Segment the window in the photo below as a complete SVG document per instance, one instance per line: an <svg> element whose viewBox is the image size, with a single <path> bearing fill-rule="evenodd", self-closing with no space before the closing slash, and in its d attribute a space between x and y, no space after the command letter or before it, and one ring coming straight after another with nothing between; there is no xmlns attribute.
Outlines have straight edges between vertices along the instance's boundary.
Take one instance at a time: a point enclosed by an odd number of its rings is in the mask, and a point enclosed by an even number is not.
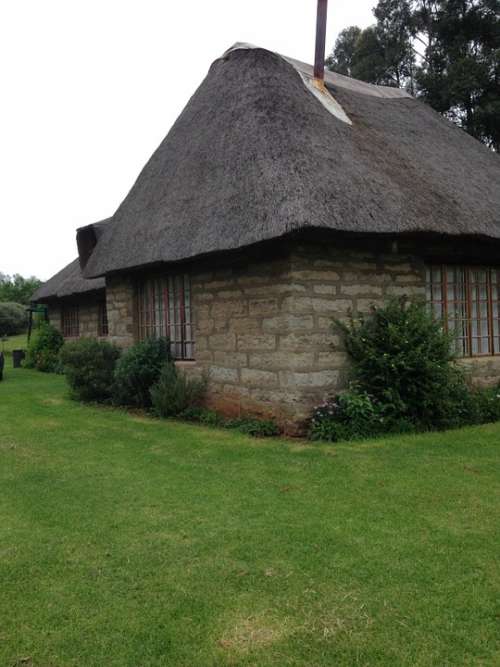
<svg viewBox="0 0 500 667"><path fill-rule="evenodd" d="M188 275L176 275L147 279L138 286L137 294L138 316L138 330L140 339L152 337L168 336L170 340L172 357L176 359L192 359L194 355L194 347L191 306L191 295L190 280Z"/></svg>
<svg viewBox="0 0 500 667"><path fill-rule="evenodd" d="M500 354L500 270L483 267L447 266L434 266L427 269L427 300L435 316L443 320L445 329L455 334L457 354L461 356L475 356Z"/></svg>
<svg viewBox="0 0 500 667"><path fill-rule="evenodd" d="M79 309L78 305L66 305L62 307L61 316L61 328L64 337L79 337Z"/></svg>
<svg viewBox="0 0 500 667"><path fill-rule="evenodd" d="M98 336L107 336L109 332L108 324L107 311L106 300L99 302L98 307Z"/></svg>

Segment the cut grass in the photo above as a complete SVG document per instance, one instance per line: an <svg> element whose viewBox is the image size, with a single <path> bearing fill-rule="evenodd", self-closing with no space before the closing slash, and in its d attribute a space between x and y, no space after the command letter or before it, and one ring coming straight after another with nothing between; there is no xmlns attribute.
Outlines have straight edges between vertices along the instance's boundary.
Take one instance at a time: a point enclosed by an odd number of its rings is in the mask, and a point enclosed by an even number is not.
<svg viewBox="0 0 500 667"><path fill-rule="evenodd" d="M79 405L67 399L63 377L9 369L0 390L0 664L63 667L227 666L482 665L500 665L500 424L438 434L392 437L384 440L324 446L277 440L257 441L236 433L138 417L116 410Z"/></svg>
<svg viewBox="0 0 500 667"><path fill-rule="evenodd" d="M27 350L27 334L18 334L20 335L12 336L8 337L6 341L0 341L0 351L4 351L6 356L11 356L13 349L20 349Z"/></svg>

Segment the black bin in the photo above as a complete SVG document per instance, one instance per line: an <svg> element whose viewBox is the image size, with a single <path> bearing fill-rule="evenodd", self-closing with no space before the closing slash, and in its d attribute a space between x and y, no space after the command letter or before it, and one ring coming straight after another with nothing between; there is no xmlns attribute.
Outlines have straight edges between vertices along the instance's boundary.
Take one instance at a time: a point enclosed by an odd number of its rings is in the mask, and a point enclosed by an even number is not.
<svg viewBox="0 0 500 667"><path fill-rule="evenodd" d="M24 350L16 349L18 350L13 350L12 354L13 362L13 368L20 368L22 360L25 358L25 354Z"/></svg>

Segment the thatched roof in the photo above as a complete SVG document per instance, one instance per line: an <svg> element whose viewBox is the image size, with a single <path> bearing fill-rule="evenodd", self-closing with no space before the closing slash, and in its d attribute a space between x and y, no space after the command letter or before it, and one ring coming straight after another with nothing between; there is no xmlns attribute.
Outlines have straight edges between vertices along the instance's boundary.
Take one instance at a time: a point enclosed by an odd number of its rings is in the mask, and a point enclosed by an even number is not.
<svg viewBox="0 0 500 667"><path fill-rule="evenodd" d="M83 258L86 276L90 277L149 264L178 261L218 251L233 249L312 227L347 232L396 234L424 232L500 238L500 157L428 107L401 91L371 85L333 74L326 75L327 86L346 117L321 103L306 84L310 67L260 48L235 48L213 63L207 76L146 166L90 253ZM81 233L82 242L89 236L88 228Z"/></svg>
<svg viewBox="0 0 500 667"><path fill-rule="evenodd" d="M77 258L38 288L32 297L32 301L40 303L63 297L68 297L98 290L103 290L105 287L105 278L89 279L85 279L82 274L79 259Z"/></svg>

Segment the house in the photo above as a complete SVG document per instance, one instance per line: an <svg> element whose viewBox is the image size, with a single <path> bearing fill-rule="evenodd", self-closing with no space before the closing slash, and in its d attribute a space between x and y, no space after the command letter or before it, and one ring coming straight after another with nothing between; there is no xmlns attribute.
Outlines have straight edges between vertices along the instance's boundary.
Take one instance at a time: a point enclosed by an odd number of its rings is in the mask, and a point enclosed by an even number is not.
<svg viewBox="0 0 500 667"><path fill-rule="evenodd" d="M76 236L84 281L105 281L109 339L124 347L147 336L168 335L177 364L190 373L209 373L208 404L228 414L248 413L275 417L288 432L299 430L315 404L346 385L349 364L340 339L331 329L332 318L346 318L349 312L364 313L393 295L427 298L434 313L456 334L457 350L476 382L491 383L500 379L500 157L403 90L372 85L329 72L319 81L310 66L261 48L239 43L212 64L208 74L111 219L79 229ZM90 299L89 292L62 292L52 295L56 305Z"/></svg>
<svg viewBox="0 0 500 667"><path fill-rule="evenodd" d="M52 277L37 290L32 297L32 302L46 305L48 319L50 323L60 330L67 339L82 337L106 338L108 334L105 282L105 278L89 279L84 278L81 271L79 259L76 259Z"/></svg>

